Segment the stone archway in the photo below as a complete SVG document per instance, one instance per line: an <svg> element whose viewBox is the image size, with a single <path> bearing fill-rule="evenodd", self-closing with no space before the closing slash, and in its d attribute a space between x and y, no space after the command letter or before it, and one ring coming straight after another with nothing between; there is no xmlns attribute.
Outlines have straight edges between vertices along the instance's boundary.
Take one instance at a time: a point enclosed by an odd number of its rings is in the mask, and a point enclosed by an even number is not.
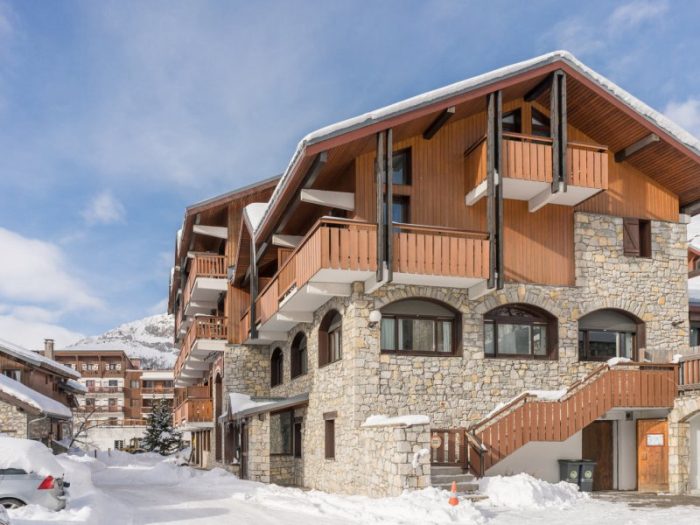
<svg viewBox="0 0 700 525"><path fill-rule="evenodd" d="M700 440L700 426L697 421L700 417L700 392L693 392L676 398L674 406L668 417L669 425L669 488L672 493L683 494L690 492L693 484L691 477L691 461L700 462L699 454L700 442L695 442L695 450L691 450L691 428L698 426L698 435L695 439ZM692 472L697 476L698 472ZM700 483L700 479L695 481Z"/></svg>

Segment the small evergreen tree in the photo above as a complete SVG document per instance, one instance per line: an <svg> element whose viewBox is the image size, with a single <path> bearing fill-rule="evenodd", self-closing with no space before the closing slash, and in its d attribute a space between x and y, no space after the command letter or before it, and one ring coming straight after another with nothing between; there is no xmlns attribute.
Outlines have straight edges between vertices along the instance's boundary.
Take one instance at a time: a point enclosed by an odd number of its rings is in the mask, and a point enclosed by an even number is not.
<svg viewBox="0 0 700 525"><path fill-rule="evenodd" d="M151 412L148 417L148 424L144 441L144 446L148 451L160 453L162 455L167 455L181 448L182 437L180 431L174 429L173 423L172 413L166 399L162 399L159 404L154 404Z"/></svg>

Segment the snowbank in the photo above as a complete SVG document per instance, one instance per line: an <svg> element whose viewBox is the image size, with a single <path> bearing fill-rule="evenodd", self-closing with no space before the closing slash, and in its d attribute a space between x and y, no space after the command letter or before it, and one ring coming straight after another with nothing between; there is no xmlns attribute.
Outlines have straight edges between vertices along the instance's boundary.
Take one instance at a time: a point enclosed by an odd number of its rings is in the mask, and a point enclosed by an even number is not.
<svg viewBox="0 0 700 525"><path fill-rule="evenodd" d="M490 503L495 506L508 508L531 509L570 505L574 501L588 498L587 494L579 491L576 485L566 482L560 482L556 484L551 484L533 477L527 474L519 474L512 476L502 476L486 477L479 480L479 486L480 492L489 497Z"/></svg>
<svg viewBox="0 0 700 525"><path fill-rule="evenodd" d="M426 415L410 415L394 417L391 418L384 415L370 415L361 426L364 427L400 426L407 426L405 427L429 424L431 419Z"/></svg>
<svg viewBox="0 0 700 525"><path fill-rule="evenodd" d="M607 365L611 367L615 366L619 364L630 363L632 363L632 360L628 358L620 357L614 357L616 358L612 358L607 361Z"/></svg>
<svg viewBox="0 0 700 525"><path fill-rule="evenodd" d="M63 418L70 419L72 416L70 409L61 403L46 396L4 375L0 375L0 390L6 394L39 410L43 413Z"/></svg>

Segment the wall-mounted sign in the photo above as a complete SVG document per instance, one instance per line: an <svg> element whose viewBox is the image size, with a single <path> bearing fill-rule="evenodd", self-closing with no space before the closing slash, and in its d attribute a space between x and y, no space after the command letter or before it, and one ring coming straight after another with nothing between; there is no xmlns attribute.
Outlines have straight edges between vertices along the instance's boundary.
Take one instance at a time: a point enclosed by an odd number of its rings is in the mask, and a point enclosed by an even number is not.
<svg viewBox="0 0 700 525"><path fill-rule="evenodd" d="M647 437L647 446L664 446L664 434L648 434Z"/></svg>
<svg viewBox="0 0 700 525"><path fill-rule="evenodd" d="M442 440L439 435L436 434L431 437L431 447L434 449L439 449L442 444Z"/></svg>

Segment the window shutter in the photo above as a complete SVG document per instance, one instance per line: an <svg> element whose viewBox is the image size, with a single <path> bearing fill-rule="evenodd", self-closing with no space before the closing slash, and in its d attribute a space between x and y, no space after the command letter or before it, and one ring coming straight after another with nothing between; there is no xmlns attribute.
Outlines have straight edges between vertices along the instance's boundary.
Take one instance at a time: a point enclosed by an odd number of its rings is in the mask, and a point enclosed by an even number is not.
<svg viewBox="0 0 700 525"><path fill-rule="evenodd" d="M625 218L623 221L623 240L624 254L631 256L640 256L639 220L637 219Z"/></svg>

